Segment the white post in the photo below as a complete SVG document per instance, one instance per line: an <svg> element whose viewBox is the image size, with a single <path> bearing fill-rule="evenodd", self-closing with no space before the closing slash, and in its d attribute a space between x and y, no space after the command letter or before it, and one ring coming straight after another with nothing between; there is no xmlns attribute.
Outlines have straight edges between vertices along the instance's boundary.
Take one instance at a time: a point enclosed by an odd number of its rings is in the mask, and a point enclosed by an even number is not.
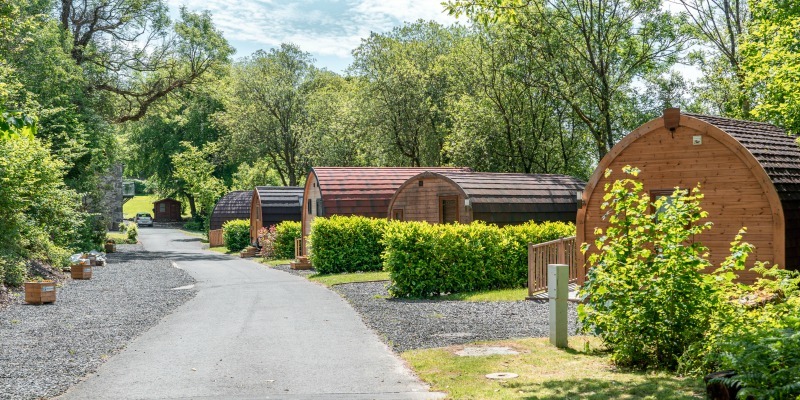
<svg viewBox="0 0 800 400"><path fill-rule="evenodd" d="M569 266L564 264L548 264L548 286L549 308L549 335L551 344L559 348L566 348L568 345L568 317L567 308L568 292Z"/></svg>

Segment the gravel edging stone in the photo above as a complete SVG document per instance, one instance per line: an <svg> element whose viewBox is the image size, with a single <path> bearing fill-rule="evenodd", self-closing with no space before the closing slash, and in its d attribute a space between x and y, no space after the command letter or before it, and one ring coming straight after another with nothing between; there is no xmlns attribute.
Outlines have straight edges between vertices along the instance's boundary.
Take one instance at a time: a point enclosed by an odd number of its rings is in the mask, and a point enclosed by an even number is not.
<svg viewBox="0 0 800 400"><path fill-rule="evenodd" d="M108 264L104 267L95 267L91 281L70 280L57 289L57 303L38 306L15 303L0 312L0 399L36 399L56 396L98 368L101 363L124 348L129 341L156 324L163 317L194 296L195 290L171 290L175 288L195 283L194 279L181 269L174 268L169 260L151 255L140 245L117 245L117 253L108 254Z"/></svg>

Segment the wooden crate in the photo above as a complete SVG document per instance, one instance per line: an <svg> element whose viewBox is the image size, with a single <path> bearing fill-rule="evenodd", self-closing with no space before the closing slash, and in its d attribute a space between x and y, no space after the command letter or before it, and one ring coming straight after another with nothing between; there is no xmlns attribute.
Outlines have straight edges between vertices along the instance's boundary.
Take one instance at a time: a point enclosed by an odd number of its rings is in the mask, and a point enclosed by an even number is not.
<svg viewBox="0 0 800 400"><path fill-rule="evenodd" d="M25 294L25 301L30 304L54 303L56 300L56 284L52 281L45 281L41 282L24 282Z"/></svg>
<svg viewBox="0 0 800 400"><path fill-rule="evenodd" d="M72 279L91 279L92 275L92 266L81 264L76 264L71 266L71 275Z"/></svg>
<svg viewBox="0 0 800 400"><path fill-rule="evenodd" d="M108 253L114 253L116 250L116 244L114 243L105 243L104 248L105 252Z"/></svg>

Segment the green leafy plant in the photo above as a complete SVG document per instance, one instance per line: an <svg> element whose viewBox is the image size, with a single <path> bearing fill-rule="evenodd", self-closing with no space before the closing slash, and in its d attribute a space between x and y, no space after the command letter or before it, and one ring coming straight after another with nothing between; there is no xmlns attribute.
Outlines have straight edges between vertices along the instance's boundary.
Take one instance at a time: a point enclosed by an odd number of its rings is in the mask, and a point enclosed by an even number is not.
<svg viewBox="0 0 800 400"><path fill-rule="evenodd" d="M653 200L644 192L642 183L629 178L606 184L602 209L607 210L608 227L604 230L598 228L594 245L599 250L588 258L589 269L586 282L580 293L583 302L578 311L583 330L601 337L611 351L613 361L624 367L676 369L680 357L689 346L701 340L709 327L709 315L713 309L713 299L716 294L710 280L702 272L711 265L706 256L707 250L693 237L711 228L711 222L699 223L709 215L700 208L699 201L703 197L698 187L691 191L677 190L670 196ZM622 171L634 177L639 173L637 169L626 166ZM590 247L584 243L582 251L586 252Z"/></svg>
<svg viewBox="0 0 800 400"><path fill-rule="evenodd" d="M136 224L130 224L127 228L127 237L129 241L134 243L137 241L138 235L138 228Z"/></svg>
<svg viewBox="0 0 800 400"><path fill-rule="evenodd" d="M382 269L381 253L383 252L384 246L381 240L387 223L386 219L376 219L357 216L333 216L329 218L316 218L311 226L310 245L310 258L316 270L321 274L363 271L377 271Z"/></svg>
<svg viewBox="0 0 800 400"><path fill-rule="evenodd" d="M461 293L486 290L524 287L527 282L527 243L539 243L575 234L574 224L555 222L538 224L531 222L517 226L500 227L479 222L468 224L443 224L434 225L423 222L404 222L392 221L386 229L383 241L386 248L383 254L384 266L390 273L392 281L389 291L395 297L425 297L448 293Z"/></svg>
<svg viewBox="0 0 800 400"><path fill-rule="evenodd" d="M295 240L301 237L302 228L301 227L301 222L293 221L283 221L275 226L275 235L273 245L273 258L278 259L289 259L294 258L295 252Z"/></svg>
<svg viewBox="0 0 800 400"><path fill-rule="evenodd" d="M241 219L224 222L223 227L223 239L226 247L231 251L236 252L240 251L250 245L250 224L249 220Z"/></svg>

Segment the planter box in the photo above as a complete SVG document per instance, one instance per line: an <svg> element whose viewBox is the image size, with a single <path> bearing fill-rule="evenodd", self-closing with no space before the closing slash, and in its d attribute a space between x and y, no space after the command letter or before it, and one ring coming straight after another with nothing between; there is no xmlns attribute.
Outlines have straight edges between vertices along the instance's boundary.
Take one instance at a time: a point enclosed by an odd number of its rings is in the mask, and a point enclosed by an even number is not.
<svg viewBox="0 0 800 400"><path fill-rule="evenodd" d="M56 300L56 283L52 281L46 281L42 282L24 282L25 294L25 301L30 304L54 303Z"/></svg>
<svg viewBox="0 0 800 400"><path fill-rule="evenodd" d="M106 253L114 253L116 250L116 244L114 243L107 243L104 245L104 249Z"/></svg>
<svg viewBox="0 0 800 400"><path fill-rule="evenodd" d="M92 273L92 266L81 264L76 264L71 266L71 275L72 279L91 279Z"/></svg>

